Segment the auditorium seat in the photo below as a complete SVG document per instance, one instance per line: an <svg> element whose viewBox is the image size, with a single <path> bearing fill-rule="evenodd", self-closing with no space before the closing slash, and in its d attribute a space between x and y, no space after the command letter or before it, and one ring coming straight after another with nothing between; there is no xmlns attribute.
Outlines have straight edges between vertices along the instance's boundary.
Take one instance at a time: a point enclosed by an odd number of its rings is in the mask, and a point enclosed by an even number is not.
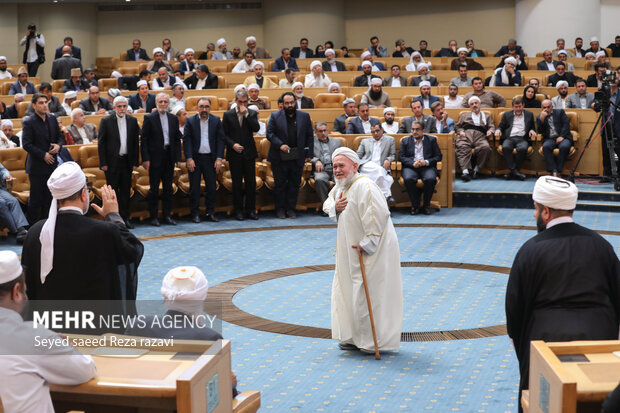
<svg viewBox="0 0 620 413"><path fill-rule="evenodd" d="M14 81L12 82L6 82L1 84L0 87L0 94L3 95L9 95L10 88L12 83L14 83ZM12 78L11 80L13 80Z"/></svg>
<svg viewBox="0 0 620 413"><path fill-rule="evenodd" d="M122 52L119 57L120 61L126 61L127 53L128 52Z"/></svg>
<svg viewBox="0 0 620 413"><path fill-rule="evenodd" d="M58 80L53 80L52 85L52 92L55 93L62 93L62 91L65 81L64 79L60 79Z"/></svg>
<svg viewBox="0 0 620 413"><path fill-rule="evenodd" d="M25 171L25 165L27 156L27 152L22 148L8 148L0 150L0 162L10 173L14 179L12 182L11 188L7 188L19 201L22 205L27 205L29 197L29 193L30 185L28 175Z"/></svg>
<svg viewBox="0 0 620 413"><path fill-rule="evenodd" d="M320 93L315 96L314 101L316 109L327 108L342 108L343 103L346 98L345 94L339 93Z"/></svg>
<svg viewBox="0 0 620 413"><path fill-rule="evenodd" d="M116 78L103 78L98 80L98 81L100 92L106 92L110 89L114 88L118 88L118 79Z"/></svg>
<svg viewBox="0 0 620 413"><path fill-rule="evenodd" d="M106 184L105 173L99 167L99 156L97 144L90 144L88 145L82 145L78 151L78 158L77 160L81 168L86 175L91 187L92 191L97 198L101 199L101 187Z"/></svg>
<svg viewBox="0 0 620 413"><path fill-rule="evenodd" d="M223 168L222 172L219 177L220 183L221 181L222 186L232 193L232 179L231 175L230 168L228 161L224 160L223 163ZM259 171L260 167L258 163L255 166L255 170L256 192L258 192L263 185L263 180L259 175ZM231 212L234 206L230 204L230 210ZM245 182L243 182L243 188L245 188Z"/></svg>
<svg viewBox="0 0 620 413"><path fill-rule="evenodd" d="M24 117L28 107L30 105L31 101L29 100L24 100L24 101L19 103L17 107L18 115L19 118L23 118Z"/></svg>
<svg viewBox="0 0 620 413"><path fill-rule="evenodd" d="M198 100L202 97L208 97L211 101L211 111L226 110L228 109L228 100L225 98L219 98L216 96L212 96L206 95L208 96L191 96L186 99L186 111L196 111L196 107Z"/></svg>
<svg viewBox="0 0 620 413"><path fill-rule="evenodd" d="M256 413L260 407L261 404L260 391L245 391L237 395L237 396L233 401L233 413Z"/></svg>
<svg viewBox="0 0 620 413"><path fill-rule="evenodd" d="M118 71L124 76L134 75L138 75L139 73L138 67L121 67L116 70Z"/></svg>

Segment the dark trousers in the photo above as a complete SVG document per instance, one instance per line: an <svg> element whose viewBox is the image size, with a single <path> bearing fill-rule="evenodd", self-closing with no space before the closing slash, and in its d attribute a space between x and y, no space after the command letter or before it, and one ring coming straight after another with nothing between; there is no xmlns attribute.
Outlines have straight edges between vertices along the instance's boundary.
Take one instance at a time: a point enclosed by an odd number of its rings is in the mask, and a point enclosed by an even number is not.
<svg viewBox="0 0 620 413"><path fill-rule="evenodd" d="M119 156L116 165L114 169L109 168L105 173L107 185L109 185L115 190L118 201L119 209L119 213L124 220L128 220L130 215L130 209L129 205L130 201L130 194L132 178L132 169L128 156Z"/></svg>
<svg viewBox="0 0 620 413"><path fill-rule="evenodd" d="M571 140L565 139L557 145L555 139L546 139L543 143L542 147L546 165L549 172L556 172L560 173L567 158L572 144ZM557 157L554 156L553 151L555 148L559 148L559 153Z"/></svg>
<svg viewBox="0 0 620 413"><path fill-rule="evenodd" d="M31 225L35 223L40 219L44 219L48 217L50 205L52 200L52 196L47 185L47 181L50 175L37 175L29 174L30 186L30 194L28 202L28 220Z"/></svg>
<svg viewBox="0 0 620 413"><path fill-rule="evenodd" d="M166 217L170 216L173 198L173 189L172 185L174 174L174 162L171 155L169 147L163 150L161 162L156 165L151 163L149 167L149 178L150 186L148 194L148 201L151 218L158 218L158 212L159 188L159 183L162 182L162 216Z"/></svg>
<svg viewBox="0 0 620 413"><path fill-rule="evenodd" d="M505 139L502 144L503 156L507 163L510 170L519 170L526 156L528 147L528 142L522 137L517 137L513 136ZM512 153L515 148L517 152L516 156Z"/></svg>
<svg viewBox="0 0 620 413"><path fill-rule="evenodd" d="M405 185L412 204L412 208L418 208L420 204L420 196L422 191L424 195L423 207L429 207L431 199L435 189L436 184L437 172L434 167L426 166L428 167L410 168L405 166L402 170L402 174ZM421 190L416 186L418 179L422 179L424 186L423 191Z"/></svg>
<svg viewBox="0 0 620 413"><path fill-rule="evenodd" d="M274 179L274 190L275 206L276 210L295 210L297 201L303 166L298 164L297 160L291 160L287 161L281 161L276 163L272 163L272 168Z"/></svg>
<svg viewBox="0 0 620 413"><path fill-rule="evenodd" d="M39 61L38 60L34 62L28 62L27 65L28 76L31 77L36 77L37 75L38 69L40 65Z"/></svg>
<svg viewBox="0 0 620 413"><path fill-rule="evenodd" d="M256 187L255 168L255 160L236 157L229 159L229 166L231 175L232 183L233 202L236 212L244 211L248 213L255 212Z"/></svg>
<svg viewBox="0 0 620 413"><path fill-rule="evenodd" d="M333 180L333 167L330 165L326 165L323 171L314 173L315 185L315 190L319 197L322 203L327 199L330 189L330 180Z"/></svg>
<svg viewBox="0 0 620 413"><path fill-rule="evenodd" d="M190 208L192 216L199 216L199 210L201 183L201 178L204 178L206 187L205 204L207 214L213 214L214 212L216 197L216 182L215 159L211 154L196 154L193 159L195 163L195 168L193 172L189 172L190 190Z"/></svg>

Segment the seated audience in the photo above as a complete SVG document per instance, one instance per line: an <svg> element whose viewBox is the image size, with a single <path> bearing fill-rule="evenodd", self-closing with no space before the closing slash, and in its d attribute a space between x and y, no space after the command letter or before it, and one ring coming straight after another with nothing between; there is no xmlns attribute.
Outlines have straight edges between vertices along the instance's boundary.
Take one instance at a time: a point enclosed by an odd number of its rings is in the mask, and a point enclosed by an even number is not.
<svg viewBox="0 0 620 413"><path fill-rule="evenodd" d="M540 86L540 82L537 78L533 77L532 79L531 77L528 83L530 86L534 87L535 91L536 94L540 94L544 95L545 98L549 98L547 94L543 93L539 90Z"/></svg>
<svg viewBox="0 0 620 413"><path fill-rule="evenodd" d="M44 82L39 86L39 92L47 96L47 104L49 109L49 113L53 115L57 118L62 116L66 116L66 112L57 96L53 96L52 87L50 83ZM34 114L34 110L31 102L28 106L25 113L25 116L30 116Z"/></svg>
<svg viewBox="0 0 620 413"><path fill-rule="evenodd" d="M382 127L385 133L392 134L397 134L399 129L399 122L395 120L395 115L396 113L394 107L386 107L383 111L383 115L385 120L381 124Z"/></svg>
<svg viewBox="0 0 620 413"><path fill-rule="evenodd" d="M393 181L391 174L391 164L395 159L395 151L396 147L394 138L388 135L385 135L381 125L377 123L371 126L372 137L363 139L360 144L356 152L360 159L359 172L372 180L378 185L386 199L389 206L395 205L395 201L391 192L391 188Z"/></svg>
<svg viewBox="0 0 620 413"><path fill-rule="evenodd" d="M568 55L568 51L564 50L560 50L559 52L558 50L557 56L558 62L563 62L566 66L566 70L569 71L575 71L575 68L573 64L567 61Z"/></svg>
<svg viewBox="0 0 620 413"><path fill-rule="evenodd" d="M450 40L447 48L441 48L437 55L437 57L458 57L458 52L457 41L455 40Z"/></svg>
<svg viewBox="0 0 620 413"><path fill-rule="evenodd" d="M328 137L328 125L324 122L317 122L315 126L315 132L313 149L314 153L311 162L313 166L313 175L315 182L315 190L321 202L324 203L330 191L330 182L334 180L333 176L332 155L335 150L342 146L342 142L338 139ZM328 216L321 208L319 213L323 216Z"/></svg>
<svg viewBox="0 0 620 413"><path fill-rule="evenodd" d="M481 57L485 57L486 55L484 51L480 49L476 49L474 43L472 39L468 39L465 43L465 46L468 52L467 56L471 58Z"/></svg>
<svg viewBox="0 0 620 413"><path fill-rule="evenodd" d="M295 82L295 81L297 74L294 70L289 68L284 71L285 75L285 77L279 81L279 87L282 89L287 89L292 88L292 86Z"/></svg>
<svg viewBox="0 0 620 413"><path fill-rule="evenodd" d="M553 174L553 176L560 176L574 140L570 131L570 121L563 109L554 109L551 101L547 99L542 102L542 110L536 120L538 131L542 136L542 145L547 171ZM555 148L559 149L559 153L557 157L552 153Z"/></svg>
<svg viewBox="0 0 620 413"><path fill-rule="evenodd" d="M330 48L325 51L325 56L326 60L322 63L323 71L330 71L334 72L339 71L346 71L346 66L341 62L336 60L336 54L334 50Z"/></svg>
<svg viewBox="0 0 620 413"><path fill-rule="evenodd" d="M620 57L620 35L615 36L615 41L614 43L610 43L606 48L611 49L612 53L612 57Z"/></svg>
<svg viewBox="0 0 620 413"><path fill-rule="evenodd" d="M304 85L300 82L295 82L292 86L292 90L295 96L297 107L299 109L314 109L314 104L313 99L308 97L304 96Z"/></svg>
<svg viewBox="0 0 620 413"><path fill-rule="evenodd" d="M0 123L0 131L2 131L7 139L11 141L14 145L13 147L17 147L21 146L20 139L13 131L13 122L9 119L3 119Z"/></svg>
<svg viewBox="0 0 620 413"><path fill-rule="evenodd" d="M392 54L392 57L410 57L414 50L413 48L406 46L405 40L403 39L398 39L395 43L395 50Z"/></svg>
<svg viewBox="0 0 620 413"><path fill-rule="evenodd" d="M86 123L86 118L83 110L79 108L75 108L71 113L72 124L67 129L71 135L75 144L87 144L97 140L97 128L94 124Z"/></svg>
<svg viewBox="0 0 620 413"><path fill-rule="evenodd" d="M379 78L375 78L371 80L371 84L369 90L363 93L361 99L361 103L367 103L370 108L384 108L390 106L391 104L388 94L382 90L382 80Z"/></svg>
<svg viewBox="0 0 620 413"><path fill-rule="evenodd" d="M172 95L170 99L169 109L170 111L174 108L178 106L184 109L186 108L186 98L184 97L185 89L182 84L175 84L172 89Z"/></svg>
<svg viewBox="0 0 620 413"><path fill-rule="evenodd" d="M0 126L0 149L5 149L17 147L18 145L9 138L4 132Z"/></svg>
<svg viewBox="0 0 620 413"><path fill-rule="evenodd" d="M328 87L331 81L327 75L323 71L322 65L320 61L316 60L310 64L310 68L311 72L305 76L304 85L308 88L312 87L317 88L324 88Z"/></svg>
<svg viewBox="0 0 620 413"><path fill-rule="evenodd" d="M163 51L161 48L158 47L153 50L153 60L148 63L146 69L147 70L152 73L160 73L160 69L164 69L168 72L172 73L173 69L169 62L163 59L164 56Z"/></svg>
<svg viewBox="0 0 620 413"><path fill-rule="evenodd" d="M355 78L353 86L356 87L370 86L370 82L373 78L377 78L381 79L379 76L372 74L372 64L368 61L364 61L361 66L363 74Z"/></svg>
<svg viewBox="0 0 620 413"><path fill-rule="evenodd" d="M524 88L524 94L523 92L522 100L524 108L541 108L541 101L536 98L536 90L534 86L528 85Z"/></svg>
<svg viewBox="0 0 620 413"><path fill-rule="evenodd" d="M94 86L89 89L89 96L81 100L79 106L82 109L86 115L91 115L95 114L100 115L106 114L107 112L112 110L112 106L109 100L105 98L100 96L99 88Z"/></svg>
<svg viewBox="0 0 620 413"><path fill-rule="evenodd" d="M573 50L575 51L574 56L577 57L585 57L586 52L583 48L583 40L580 36L575 39L575 46Z"/></svg>
<svg viewBox="0 0 620 413"><path fill-rule="evenodd" d="M148 70L144 69L137 75L122 76L118 77L118 88L122 90L129 90L134 91L138 89L137 83L141 81L145 81L148 86L151 79L151 74Z"/></svg>
<svg viewBox="0 0 620 413"><path fill-rule="evenodd" d="M135 39L132 43L132 49L129 49L128 48L125 61L149 61L150 59L147 54L145 49L141 48L141 40Z"/></svg>
<svg viewBox="0 0 620 413"><path fill-rule="evenodd" d="M381 62L374 62L373 57L373 56L370 52L366 51L361 54L362 63L366 61L370 62L371 64L371 70L374 71L386 71L386 69ZM357 69L359 71L363 70L362 69L362 64L360 64Z"/></svg>
<svg viewBox="0 0 620 413"><path fill-rule="evenodd" d="M212 43L207 43L205 52L203 52L198 56L198 60L209 60L209 52L215 53L215 45Z"/></svg>
<svg viewBox="0 0 620 413"><path fill-rule="evenodd" d="M14 103L5 109L4 113L3 118L10 119L14 119L18 118L18 104L24 101L25 96L21 93L18 93L12 96L14 96Z"/></svg>
<svg viewBox="0 0 620 413"><path fill-rule="evenodd" d="M509 39L508 44L503 46L495 53L494 57L508 57L511 51L519 55L522 61L524 61L524 53L521 46L517 45L517 41L514 39Z"/></svg>
<svg viewBox="0 0 620 413"><path fill-rule="evenodd" d="M450 70L456 70L462 65L466 66L468 70L484 70L484 68L481 64L477 62L472 58L468 57L469 51L466 47L462 47L457 50L458 57L452 60Z"/></svg>
<svg viewBox="0 0 620 413"><path fill-rule="evenodd" d="M560 52L564 52L567 57L575 57L573 53L572 52L565 49L565 40L562 38L558 38L556 41L556 48L552 51L552 55L555 57L559 56Z"/></svg>
<svg viewBox="0 0 620 413"><path fill-rule="evenodd" d="M270 89L279 87L269 78L263 76L264 70L264 63L260 61L255 61L253 67L254 75L250 76L245 79L244 84L246 87L255 82L261 89Z"/></svg>
<svg viewBox="0 0 620 413"><path fill-rule="evenodd" d="M550 50L545 50L543 53L543 60L537 63L537 70L546 71L555 71L555 67L558 62L558 61L553 59L552 54Z"/></svg>
<svg viewBox="0 0 620 413"><path fill-rule="evenodd" d="M296 71L299 71L295 58L290 55L290 50L287 48L283 48L281 51L281 56L277 58L274 62L272 70L275 72L282 72L289 68L290 68Z"/></svg>
<svg viewBox="0 0 620 413"><path fill-rule="evenodd" d="M464 96L463 107L471 107L468 102L470 97L475 96L479 98L480 102L482 108L505 107L506 102L504 97L496 92L491 90L486 90L484 86L484 81L479 77L474 77L472 80L473 91L468 93Z"/></svg>
<svg viewBox="0 0 620 413"><path fill-rule="evenodd" d="M320 44L316 46L314 52L314 57L317 58L324 58L325 56L325 52L324 54L325 48L323 45Z"/></svg>
<svg viewBox="0 0 620 413"><path fill-rule="evenodd" d="M178 59L180 52L175 49L171 44L171 40L167 38L166 38L162 40L162 49L164 53L164 60L171 62Z"/></svg>
<svg viewBox="0 0 620 413"><path fill-rule="evenodd" d="M590 48L586 50L586 54L588 52L596 53L595 54L601 51L607 56L607 51L601 48L600 45L598 38L595 36L590 39Z"/></svg>
<svg viewBox="0 0 620 413"><path fill-rule="evenodd" d="M450 109L461 108L463 103L463 97L458 95L458 87L455 83L451 83L448 90L450 95L444 96L444 104L446 109Z"/></svg>
<svg viewBox="0 0 620 413"><path fill-rule="evenodd" d="M426 62L421 54L418 50L411 55L409 63L406 66L406 70L409 71L418 71L418 67L422 64L425 64L430 71L432 66L431 62Z"/></svg>
<svg viewBox="0 0 620 413"><path fill-rule="evenodd" d="M352 98L348 98L343 101L343 107L345 113L335 118L333 123L334 127L333 128L334 132L338 132L342 134L347 133L346 119L357 115L356 110L356 105L355 100L351 99Z"/></svg>
<svg viewBox="0 0 620 413"><path fill-rule="evenodd" d="M604 65L608 70L611 69L611 65L606 56L605 51L601 50L600 50L599 51L595 53L595 59L596 63Z"/></svg>
<svg viewBox="0 0 620 413"><path fill-rule="evenodd" d="M455 128L457 138L455 143L456 149L455 153L457 161L462 171L462 180L468 183L472 178L476 179L481 168L483 167L491 153L491 149L489 144L488 139L492 139L495 128L492 116L481 111L481 100L478 96L474 95L468 98L468 103L471 111L461 114ZM470 176L470 171L472 164L472 150L476 158L476 164Z"/></svg>
<svg viewBox="0 0 620 413"><path fill-rule="evenodd" d="M594 65L594 69L595 73L588 76L586 80L587 87L591 87L599 89L602 85L602 81L601 78L606 69L606 66L598 63Z"/></svg>
<svg viewBox="0 0 620 413"><path fill-rule="evenodd" d="M411 214L416 215L421 214L430 215L430 204L435 188L437 181L437 162L442 161L442 155L435 137L424 133L424 125L417 120L412 122L411 129L411 135L402 139L399 151L399 160L402 164L402 175L404 183L412 205ZM420 178L423 183L423 190L417 189L417 183ZM420 197L422 192L423 194L423 203L420 208Z"/></svg>
<svg viewBox="0 0 620 413"><path fill-rule="evenodd" d="M417 121L424 125L424 131L428 133L437 133L434 119L430 116L423 114L423 106L422 102L418 98L414 98L410 104L413 115L408 117L403 118L398 133L404 134L405 133L411 133L411 126L414 121Z"/></svg>
<svg viewBox="0 0 620 413"><path fill-rule="evenodd" d="M166 69L165 67L161 67L158 71L157 76L152 83L152 87L153 91L164 90L171 90L174 85L178 83L182 83L181 79L177 78L176 76L172 76Z"/></svg>
<svg viewBox="0 0 620 413"><path fill-rule="evenodd" d="M429 72L429 67L425 64L419 64L418 67L418 72L419 76L413 78L408 86L418 86L425 81L429 82L431 86L441 86L438 82L436 77L431 75Z"/></svg>
<svg viewBox="0 0 620 413"><path fill-rule="evenodd" d="M438 97L431 95L431 85L429 81L424 81L419 84L420 95L414 99L419 100L422 104L424 108L429 109L433 103L440 100Z"/></svg>
<svg viewBox="0 0 620 413"><path fill-rule="evenodd" d="M150 113L156 109L156 102L155 95L149 92L148 83L144 80L142 80L137 83L138 86L137 93L129 96L128 100L128 104L134 112L139 113Z"/></svg>
<svg viewBox="0 0 620 413"><path fill-rule="evenodd" d="M560 81L566 81L569 87L574 87L576 82L577 78L572 72L567 72L566 70L565 63L560 61L556 65L556 73L548 77L548 86L554 86Z"/></svg>
<svg viewBox="0 0 620 413"><path fill-rule="evenodd" d="M233 57L231 53L227 51L227 44L225 38L221 38L217 40L216 45L218 50L213 53L211 59L214 60L231 60Z"/></svg>
<svg viewBox="0 0 620 413"><path fill-rule="evenodd" d="M69 91L73 91L77 92L82 91L86 91L91 87L86 81L82 79L82 74L80 68L72 68L71 71L71 75L70 79L65 80L62 91L63 94Z"/></svg>
<svg viewBox="0 0 620 413"><path fill-rule="evenodd" d="M444 110L443 104L439 101L435 101L430 108L432 113L432 117L435 123L435 128L438 133L449 133L454 131L455 125L454 120L448 117L448 113Z"/></svg>
<svg viewBox="0 0 620 413"><path fill-rule="evenodd" d="M4 56L0 56L0 79L11 79L14 77L11 73L7 68L7 58Z"/></svg>
<svg viewBox="0 0 620 413"><path fill-rule="evenodd" d="M381 45L380 44L378 36L374 36L370 38L370 40L371 45L367 48L367 50L372 56L381 57L387 57L387 48Z"/></svg>
<svg viewBox="0 0 620 413"><path fill-rule="evenodd" d="M516 96L512 101L513 110L504 112L499 125L495 132L495 137L498 138L502 149L503 156L506 161L510 172L504 175L504 179L508 180L513 179L523 180L527 177L518 171L526 157L528 148L532 143L532 139L536 139L537 134L534 119L533 113L524 109L521 96ZM516 156L512 153L516 150Z"/></svg>
<svg viewBox="0 0 620 413"><path fill-rule="evenodd" d="M490 86L521 86L522 79L520 72L516 68L517 63L515 58L509 57L504 60L504 66L495 70L492 78L490 82Z"/></svg>
<svg viewBox="0 0 620 413"><path fill-rule="evenodd" d="M214 74L210 73L208 66L204 64L201 64L196 67L195 72L191 74L188 78L183 81L187 89L197 90L200 89L218 89L218 77Z"/></svg>
<svg viewBox="0 0 620 413"><path fill-rule="evenodd" d="M383 86L390 87L403 87L407 86L407 80L401 74L401 67L397 64L391 65L391 75L384 78L383 82Z"/></svg>
<svg viewBox="0 0 620 413"><path fill-rule="evenodd" d="M72 110L72 105L77 99L77 92L75 91L68 91L64 93L63 101L62 101L61 105L65 111L66 114L70 114Z"/></svg>
<svg viewBox="0 0 620 413"><path fill-rule="evenodd" d="M297 59L314 58L313 50L308 47L309 42L307 38L301 38L299 47L293 47L290 52L291 52L291 56Z"/></svg>
<svg viewBox="0 0 620 413"><path fill-rule="evenodd" d="M245 39L246 45L248 50L252 52L255 58L260 59L270 59L272 56L264 48L260 47L257 46L256 39L254 36L250 36Z"/></svg>
<svg viewBox="0 0 620 413"><path fill-rule="evenodd" d="M341 93L341 87L338 83L334 82L332 82L328 87L328 93Z"/></svg>
<svg viewBox="0 0 620 413"><path fill-rule="evenodd" d="M586 81L582 79L578 79L575 83L576 88L577 92L569 95L566 104L566 108L589 109L594 109L594 94L587 92L587 88Z"/></svg>
<svg viewBox="0 0 620 413"><path fill-rule="evenodd" d="M371 134L371 127L376 125L380 126L380 122L378 118L370 117L368 104L364 103L360 103L357 108L358 110L358 117L352 117L349 120L348 125L346 129L346 134Z"/></svg>
<svg viewBox="0 0 620 413"><path fill-rule="evenodd" d="M458 70L459 76L451 79L449 83L460 87L464 86L467 87L472 85L472 77L468 77L468 70L466 65L459 65Z"/></svg>
<svg viewBox="0 0 620 413"><path fill-rule="evenodd" d="M247 88L248 95L249 97L248 101L248 105L254 105L261 109L269 109L270 105L266 101L259 97L260 87L256 84L250 84Z"/></svg>
<svg viewBox="0 0 620 413"><path fill-rule="evenodd" d="M95 78L96 76L94 69L90 68L86 68L83 73L83 80L87 83L89 87L94 86L98 86L98 80Z"/></svg>
<svg viewBox="0 0 620 413"><path fill-rule="evenodd" d="M552 105L554 109L564 109L566 108L568 93L568 83L564 80L556 82L556 88L558 92L558 95L552 98Z"/></svg>
<svg viewBox="0 0 620 413"><path fill-rule="evenodd" d="M187 48L184 52L185 59L180 63L179 67L179 71L183 73L193 72L198 64L195 58L195 52L192 48Z"/></svg>
<svg viewBox="0 0 620 413"><path fill-rule="evenodd" d="M516 61L516 69L520 71L528 70L529 69L525 61L525 59L522 59L516 51L515 49L510 49L508 55L504 57L502 57L502 59L496 67L497 68L503 67L507 58L514 58Z"/></svg>
<svg viewBox="0 0 620 413"><path fill-rule="evenodd" d="M68 46L64 46L62 50L63 55L59 58L55 59L52 64L51 74L51 78L55 80L68 79L71 77L71 70L74 68L79 68L81 73L82 66L81 61L71 55L71 48Z"/></svg>
<svg viewBox="0 0 620 413"><path fill-rule="evenodd" d="M23 66L18 69L17 78L15 82L11 84L9 91L9 95L14 95L18 93L25 95L33 94L37 92L36 91L34 83L28 80L28 72Z"/></svg>

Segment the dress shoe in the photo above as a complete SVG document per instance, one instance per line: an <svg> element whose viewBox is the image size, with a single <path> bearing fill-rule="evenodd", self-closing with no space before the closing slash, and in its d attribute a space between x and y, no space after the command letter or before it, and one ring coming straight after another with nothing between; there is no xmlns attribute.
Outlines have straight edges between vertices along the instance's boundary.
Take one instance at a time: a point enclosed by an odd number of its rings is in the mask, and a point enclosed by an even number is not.
<svg viewBox="0 0 620 413"><path fill-rule="evenodd" d="M416 215L420 214L420 210L421 209L412 207L411 210L411 215Z"/></svg>
<svg viewBox="0 0 620 413"><path fill-rule="evenodd" d="M471 177L473 179L477 179L479 176L478 170L476 169L474 169Z"/></svg>
<svg viewBox="0 0 620 413"><path fill-rule="evenodd" d="M132 223L128 220L125 220L125 226L129 229L134 229L134 227Z"/></svg>
<svg viewBox="0 0 620 413"><path fill-rule="evenodd" d="M164 219L164 223L168 225L177 225L176 221L171 217L170 216L166 216Z"/></svg>
<svg viewBox="0 0 620 413"><path fill-rule="evenodd" d="M521 181L524 181L526 179L526 175L525 175L521 173L517 170L514 170L512 174L515 178Z"/></svg>
<svg viewBox="0 0 620 413"><path fill-rule="evenodd" d="M297 217L295 210L287 210L286 212L286 216L290 218L294 218L293 219Z"/></svg>
<svg viewBox="0 0 620 413"><path fill-rule="evenodd" d="M243 213L239 211L235 215L235 219L239 221L243 221L245 218Z"/></svg>
<svg viewBox="0 0 620 413"><path fill-rule="evenodd" d="M597 182L602 183L610 183L612 182L610 178L606 177L603 177Z"/></svg>
<svg viewBox="0 0 620 413"><path fill-rule="evenodd" d="M504 179L507 180L511 180L513 176L512 173L507 173L503 175Z"/></svg>
<svg viewBox="0 0 620 413"><path fill-rule="evenodd" d="M158 219L156 218L152 218L149 222L151 226L159 227L160 225L160 223Z"/></svg>
<svg viewBox="0 0 620 413"><path fill-rule="evenodd" d="M205 220L211 222L219 222L219 219L213 214L206 214L205 216Z"/></svg>
<svg viewBox="0 0 620 413"><path fill-rule="evenodd" d="M286 214L284 210L282 209L278 209L276 212L276 214L277 218L281 219L285 219L286 218Z"/></svg>
<svg viewBox="0 0 620 413"><path fill-rule="evenodd" d="M425 206L426 207L422 207L420 212L425 215L431 215L431 212L429 208Z"/></svg>
<svg viewBox="0 0 620 413"><path fill-rule="evenodd" d="M350 343L340 342L338 345L341 350L346 350L344 351L353 350L358 350L358 347Z"/></svg>
<svg viewBox="0 0 620 413"><path fill-rule="evenodd" d="M391 195L386 198L388 205L388 206L392 206L395 205L396 202L394 198Z"/></svg>
<svg viewBox="0 0 620 413"><path fill-rule="evenodd" d="M248 218L252 220L257 220L259 219L256 213L254 212L249 212L247 215Z"/></svg>
<svg viewBox="0 0 620 413"><path fill-rule="evenodd" d="M200 217L196 215L192 217L192 222L195 223L200 223L201 221Z"/></svg>
<svg viewBox="0 0 620 413"><path fill-rule="evenodd" d="M461 178L463 182L467 182L471 181L472 178L471 178L469 174L462 174Z"/></svg>
<svg viewBox="0 0 620 413"><path fill-rule="evenodd" d="M365 349L361 348L359 349L363 354L374 355L375 355L375 351L373 350Z"/></svg>
<svg viewBox="0 0 620 413"><path fill-rule="evenodd" d="M23 244L27 235L27 231L25 228L22 227L17 231L16 236L16 240L17 244Z"/></svg>
<svg viewBox="0 0 620 413"><path fill-rule="evenodd" d="M325 211L321 210L317 213L322 217L328 217L328 215Z"/></svg>

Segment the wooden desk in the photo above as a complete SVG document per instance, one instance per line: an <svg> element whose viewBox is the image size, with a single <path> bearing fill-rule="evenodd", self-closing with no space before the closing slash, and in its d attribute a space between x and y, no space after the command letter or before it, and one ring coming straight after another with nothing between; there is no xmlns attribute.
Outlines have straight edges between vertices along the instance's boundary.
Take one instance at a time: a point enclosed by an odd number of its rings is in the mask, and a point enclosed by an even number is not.
<svg viewBox="0 0 620 413"><path fill-rule="evenodd" d="M620 341L578 341L558 343L546 343L542 341L531 341L530 370L529 382L530 386L529 393L524 394L521 401L525 411L536 413L542 412L551 413L568 413L596 411L600 413L601 405L607 395L617 387L620 380L620 357L612 353L620 350Z"/></svg>
<svg viewBox="0 0 620 413"><path fill-rule="evenodd" d="M145 349L148 353L135 357L93 356L98 372L98 376L84 384L76 386L50 385L50 390L56 411L82 410L88 413L95 412L171 412L176 411L180 413L201 412L229 412L233 411L230 347L230 340L220 340L213 342L186 340L174 340L173 345L154 346L141 341L141 337L134 337L137 341L136 345L131 344L131 349ZM115 337L129 338L129 336L103 335L106 340L105 347L122 347L110 341ZM77 347L82 353L92 355L96 351L96 347ZM77 339L90 336L68 336Z"/></svg>

